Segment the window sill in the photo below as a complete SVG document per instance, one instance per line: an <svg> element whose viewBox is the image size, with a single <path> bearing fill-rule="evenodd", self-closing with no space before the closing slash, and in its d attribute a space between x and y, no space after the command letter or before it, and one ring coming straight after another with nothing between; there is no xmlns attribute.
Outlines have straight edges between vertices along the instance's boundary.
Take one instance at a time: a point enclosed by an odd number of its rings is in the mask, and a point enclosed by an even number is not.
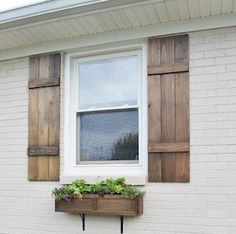
<svg viewBox="0 0 236 234"><path fill-rule="evenodd" d="M81 176L65 175L61 175L60 178L60 183L63 184L68 184L78 179L83 179L90 184L94 184L110 178L116 179L117 178L121 177L125 177L127 184L132 185L136 185L143 186L147 184L147 177L145 176L126 176L122 175L118 176Z"/></svg>

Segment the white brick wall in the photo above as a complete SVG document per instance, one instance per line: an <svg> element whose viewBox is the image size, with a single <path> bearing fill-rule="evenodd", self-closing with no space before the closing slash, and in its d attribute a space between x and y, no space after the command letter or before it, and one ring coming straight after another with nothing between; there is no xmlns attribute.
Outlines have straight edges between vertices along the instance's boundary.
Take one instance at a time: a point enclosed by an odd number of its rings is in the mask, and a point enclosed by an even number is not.
<svg viewBox="0 0 236 234"><path fill-rule="evenodd" d="M236 28L223 29L192 33L190 35L190 56L191 134L191 182L186 184L163 183L153 183L146 186L146 191L143 216L136 218L125 218L124 229L125 234L211 234L236 234L236 228ZM28 59L19 59L0 63L0 233L19 234L74 234L81 233L81 222L78 216L54 212L53 200L50 196L51 190L58 183L44 182L27 182L27 158L26 154L27 142L27 108L28 98L27 94L28 64ZM85 234L119 234L119 219L115 217L87 216Z"/></svg>

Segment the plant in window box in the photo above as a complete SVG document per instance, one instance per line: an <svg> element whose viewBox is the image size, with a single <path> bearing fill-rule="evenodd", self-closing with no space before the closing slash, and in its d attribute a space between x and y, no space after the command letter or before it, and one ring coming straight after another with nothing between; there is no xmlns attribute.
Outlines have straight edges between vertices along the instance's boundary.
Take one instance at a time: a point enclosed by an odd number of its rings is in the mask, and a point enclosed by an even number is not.
<svg viewBox="0 0 236 234"><path fill-rule="evenodd" d="M52 192L52 194L55 199L55 211L72 213L95 214L117 215L122 216L135 216L139 215L143 213L143 198L144 192L134 186L127 185L124 178L119 178L114 180L112 179L108 179L99 183L92 185L87 183L83 180L78 180L70 184L62 186L61 188L55 188Z"/></svg>

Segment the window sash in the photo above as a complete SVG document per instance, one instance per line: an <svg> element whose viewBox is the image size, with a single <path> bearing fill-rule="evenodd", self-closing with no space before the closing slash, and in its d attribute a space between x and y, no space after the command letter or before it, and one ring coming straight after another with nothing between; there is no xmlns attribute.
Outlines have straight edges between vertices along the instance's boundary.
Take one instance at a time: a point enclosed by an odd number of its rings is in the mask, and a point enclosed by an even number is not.
<svg viewBox="0 0 236 234"><path fill-rule="evenodd" d="M139 159L137 160L105 160L85 161L81 161L80 158L80 144L78 144L76 143L76 159L77 165L88 165L95 164L93 165L106 164L139 164L140 158L140 115L138 106L128 106L128 107L108 108L93 109L93 110L76 111L75 115L79 117L80 119L80 115L83 114L101 113L106 112L116 112L124 110L124 111L137 110L138 114L138 134L139 136L138 141L139 155ZM77 125L76 130L77 131L76 138L76 142L78 138L81 139L80 132L80 126L81 125ZM81 122L79 120L79 122L78 124ZM77 158L78 156L78 160Z"/></svg>
<svg viewBox="0 0 236 234"><path fill-rule="evenodd" d="M129 105L125 106L114 107L108 108L95 108L91 109L79 110L80 109L76 110L76 114L81 114L79 113L84 114L89 113L100 112L111 111L128 110L132 110L137 109L138 111L139 107L138 109L138 105L128 106Z"/></svg>
<svg viewBox="0 0 236 234"><path fill-rule="evenodd" d="M105 111L134 110L136 109L138 112L138 129L139 139L138 141L139 153L141 150L141 121L140 105L141 101L141 79L142 75L141 50L133 50L130 51L115 53L100 55L81 58L74 60L75 64L74 68L74 72L76 77L76 81L75 86L78 91L75 91L76 99L75 103L77 108L76 108L74 114L76 120L77 115L89 113L96 113ZM117 58L127 57L130 56L137 56L137 77L136 81L137 93L137 105L128 105L97 108L85 109L80 109L79 104L79 91L78 93L80 83L79 70L79 64L85 62L89 62L101 60ZM96 163L96 161L89 161L81 163L83 161L77 160L77 157L80 158L80 147L77 143L78 138L80 138L80 126L77 126L75 132L76 130L75 136L76 134L75 145L76 149L75 163L77 166L96 165L102 164L113 165L126 165L124 164L131 165L136 165L140 164L140 153L139 154L139 160L126 160L122 162L117 160L112 160L111 162L107 161L98 161L101 163Z"/></svg>
<svg viewBox="0 0 236 234"><path fill-rule="evenodd" d="M131 105L126 107L133 107L140 106L141 98L141 74L142 70L141 55L141 51L139 50L130 50L132 51L127 51L115 53L110 53L101 55L97 55L93 56L93 55L86 57L78 58L74 60L74 74L77 76L76 81L77 79L76 87L77 91L75 91L76 97L76 112L89 111L93 109L80 109L79 102L79 91L80 85L79 68L79 64L81 63L88 62L92 62L102 60L110 59L123 58L131 56L136 56L137 58L137 65L136 63L137 69L137 77L136 81L137 93L136 101L137 99L137 105ZM105 109L122 108L126 106L110 106L112 107L93 108L94 110Z"/></svg>

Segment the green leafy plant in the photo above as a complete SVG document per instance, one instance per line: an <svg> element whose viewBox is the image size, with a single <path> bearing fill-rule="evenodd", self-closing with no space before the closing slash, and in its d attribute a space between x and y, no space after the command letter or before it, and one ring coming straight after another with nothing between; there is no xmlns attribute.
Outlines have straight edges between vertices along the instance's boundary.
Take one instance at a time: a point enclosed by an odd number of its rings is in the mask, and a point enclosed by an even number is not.
<svg viewBox="0 0 236 234"><path fill-rule="evenodd" d="M73 199L74 198L82 198L84 193L85 194L97 194L100 196L102 196L106 194L116 194L126 198L133 199L144 195L144 192L134 186L127 185L125 181L125 178L120 178L116 179L108 179L99 183L93 185L89 184L86 183L85 180L77 180L72 183L67 185L63 185L61 188L57 188L53 189L52 193L53 197L57 200L62 200L69 201Z"/></svg>

